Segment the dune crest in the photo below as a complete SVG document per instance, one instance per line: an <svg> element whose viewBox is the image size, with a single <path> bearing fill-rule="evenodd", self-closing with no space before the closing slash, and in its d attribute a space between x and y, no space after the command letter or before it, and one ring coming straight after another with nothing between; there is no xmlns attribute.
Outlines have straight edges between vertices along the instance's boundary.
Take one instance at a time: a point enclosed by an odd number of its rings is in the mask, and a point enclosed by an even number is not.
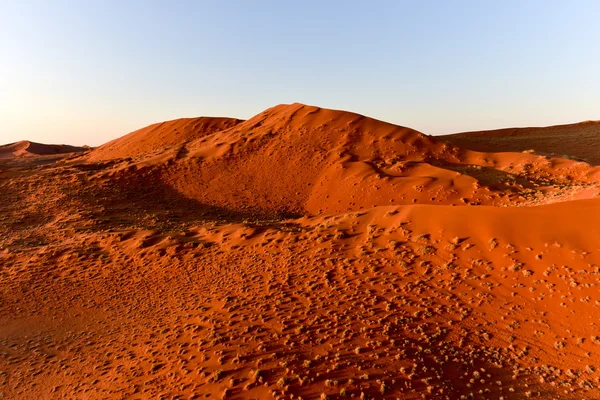
<svg viewBox="0 0 600 400"><path fill-rule="evenodd" d="M198 117L196 118L185 118L153 124L107 143L95 149L89 156L89 161L102 161L116 159L145 157L162 153L168 151L178 152L183 145L189 141L237 125L241 120L230 118Z"/></svg>

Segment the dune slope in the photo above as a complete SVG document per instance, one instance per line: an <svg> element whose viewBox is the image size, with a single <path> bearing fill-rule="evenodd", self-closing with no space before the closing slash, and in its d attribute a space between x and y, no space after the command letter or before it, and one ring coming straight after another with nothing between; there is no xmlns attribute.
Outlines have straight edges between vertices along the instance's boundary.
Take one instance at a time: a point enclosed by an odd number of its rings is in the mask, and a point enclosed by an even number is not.
<svg viewBox="0 0 600 400"><path fill-rule="evenodd" d="M533 150L536 154L550 155L558 157L579 159L594 165L600 164L600 155L596 150L600 144L600 121L586 121L581 123L542 127L515 128L473 132L468 132L438 136L441 139L464 148L477 151L492 152L510 151L515 152Z"/></svg>
<svg viewBox="0 0 600 400"><path fill-rule="evenodd" d="M155 179L159 179L185 196L207 204L244 211L251 208L259 212L290 214L315 214L354 211L382 205L405 204L501 205L532 204L559 199L595 196L598 192L585 189L598 183L598 170L579 162L520 153L482 153L462 149L416 131L352 113L297 104L277 106L233 127L186 142L184 156L172 156L169 167L146 171Z"/></svg>
<svg viewBox="0 0 600 400"><path fill-rule="evenodd" d="M95 171L66 166L0 181L2 214L0 221L1 272L0 343L3 347L1 387L7 398L87 397L92 399L164 397L255 398L341 398L345 396L412 399L505 398L593 399L598 397L598 273L599 254L597 230L600 202L595 199L532 207L460 207L425 205L378 207L360 212L280 221L252 221L244 216L227 215L185 198L160 196L157 192L116 192L112 182L99 182Z"/></svg>
<svg viewBox="0 0 600 400"><path fill-rule="evenodd" d="M43 156L62 154L83 152L89 149L86 147L80 147L65 145L44 144L27 141L22 141L14 143L0 146L0 159L11 159L24 157Z"/></svg>
<svg viewBox="0 0 600 400"><path fill-rule="evenodd" d="M146 157L170 151L177 153L188 141L234 126L242 121L231 118L202 117L195 118L185 118L153 124L107 143L94 150L89 157L89 161L100 161L124 158L135 158Z"/></svg>

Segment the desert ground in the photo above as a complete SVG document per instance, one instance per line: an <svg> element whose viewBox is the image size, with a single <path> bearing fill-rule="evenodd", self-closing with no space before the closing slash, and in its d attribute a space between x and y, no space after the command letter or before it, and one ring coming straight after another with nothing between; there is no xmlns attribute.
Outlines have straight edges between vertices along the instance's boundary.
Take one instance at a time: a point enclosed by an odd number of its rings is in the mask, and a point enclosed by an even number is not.
<svg viewBox="0 0 600 400"><path fill-rule="evenodd" d="M245 121L232 118L189 118L153 124L94 149L21 142L0 147L0 398L11 399L452 399L599 399L600 390L600 122L586 122L567 126L467 133L436 137L353 113L297 104L277 105Z"/></svg>

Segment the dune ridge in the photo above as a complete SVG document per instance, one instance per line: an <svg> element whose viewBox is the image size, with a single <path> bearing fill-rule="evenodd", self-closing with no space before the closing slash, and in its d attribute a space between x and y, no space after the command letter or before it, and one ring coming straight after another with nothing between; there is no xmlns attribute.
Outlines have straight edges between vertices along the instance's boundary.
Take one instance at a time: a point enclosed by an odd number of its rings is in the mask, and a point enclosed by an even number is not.
<svg viewBox="0 0 600 400"><path fill-rule="evenodd" d="M466 132L439 136L440 138L458 146L477 151L489 152L512 151L532 151L538 154L549 155L557 157L578 159L596 165L600 164L600 157L595 150L600 143L600 121L585 121L577 123L542 127L509 128L494 130Z"/></svg>
<svg viewBox="0 0 600 400"><path fill-rule="evenodd" d="M96 148L89 156L89 161L100 161L123 158L138 158L160 153L171 150L177 152L186 142L237 125L241 120L230 118L206 117L198 117L196 118L185 118L162 122L153 124L116 139Z"/></svg>
<svg viewBox="0 0 600 400"><path fill-rule="evenodd" d="M80 147L61 144L60 145L54 144L44 144L28 141L20 141L13 143L0 146L0 159L9 159L23 157L40 156L84 152L90 149L87 147Z"/></svg>

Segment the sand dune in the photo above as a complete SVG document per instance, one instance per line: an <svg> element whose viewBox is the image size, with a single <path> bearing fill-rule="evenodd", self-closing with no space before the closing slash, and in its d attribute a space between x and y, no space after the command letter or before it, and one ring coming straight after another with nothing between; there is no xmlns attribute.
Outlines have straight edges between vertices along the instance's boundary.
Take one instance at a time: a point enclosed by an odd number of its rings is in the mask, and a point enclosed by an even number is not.
<svg viewBox="0 0 600 400"><path fill-rule="evenodd" d="M14 143L0 146L0 159L10 159L23 157L40 156L54 155L58 154L75 153L87 151L90 148L84 147L80 147L65 145L51 145L38 143L27 141L21 141Z"/></svg>
<svg viewBox="0 0 600 400"><path fill-rule="evenodd" d="M598 168L573 160L519 152L479 152L406 128L347 112L293 104L273 107L246 121L203 117L156 124L117 139L86 154L41 167L33 161L0 169L0 395L9 398L143 399L147 398L316 399L360 398L377 399L596 399L600 397L599 266L600 189ZM36 146L10 145L13 156Z"/></svg>
<svg viewBox="0 0 600 400"><path fill-rule="evenodd" d="M352 113L297 104L277 106L233 127L206 135L182 144L165 159L165 152L155 156L154 163L146 161L140 164L153 181L159 180L180 193L203 203L243 211L253 210L259 213L291 215L349 212L383 205L423 203L461 205L483 204L492 205L536 204L590 195L595 196L597 191L582 189L597 185L598 169L575 161L521 153L482 153L461 149L411 129L394 125ZM172 162L167 169L159 167L166 162Z"/></svg>
<svg viewBox="0 0 600 400"><path fill-rule="evenodd" d="M600 164L600 155L596 150L600 144L600 121L586 121L580 123L542 127L514 128L474 132L468 132L439 136L439 138L461 147L477 151L491 152L510 151L533 151L537 154L549 155L557 157L578 159L594 165Z"/></svg>
<svg viewBox="0 0 600 400"><path fill-rule="evenodd" d="M153 124L105 144L94 150L88 158L92 161L98 161L125 158L135 158L146 157L170 151L177 153L187 142L236 125L242 121L230 118L197 117L199 118L185 118Z"/></svg>

